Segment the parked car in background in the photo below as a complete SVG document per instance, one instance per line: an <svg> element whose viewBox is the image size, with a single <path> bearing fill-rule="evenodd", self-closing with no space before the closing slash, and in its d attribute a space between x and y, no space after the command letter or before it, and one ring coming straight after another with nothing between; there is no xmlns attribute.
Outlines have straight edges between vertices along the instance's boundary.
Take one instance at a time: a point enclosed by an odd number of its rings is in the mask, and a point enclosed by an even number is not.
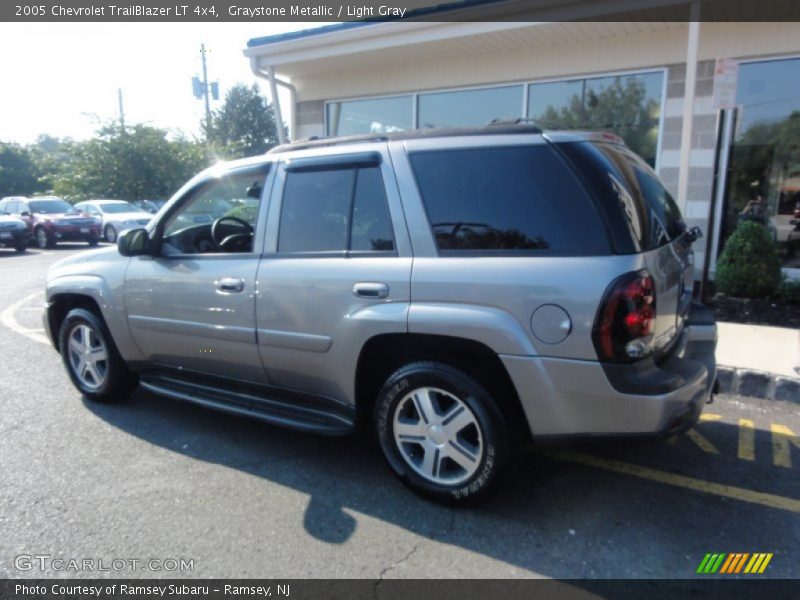
<svg viewBox="0 0 800 600"><path fill-rule="evenodd" d="M87 213L99 221L101 226L102 237L110 243L116 243L118 235L122 230L146 226L150 221L153 215L138 208L127 201L98 199L86 201L77 204L76 208Z"/></svg>
<svg viewBox="0 0 800 600"><path fill-rule="evenodd" d="M166 200L160 199L147 199L143 200L137 200L132 202L133 205L140 209L152 214L156 213L166 204Z"/></svg>
<svg viewBox="0 0 800 600"><path fill-rule="evenodd" d="M27 225L22 219L8 215L5 211L0 211L0 246L13 248L19 253L25 252L29 242L29 233Z"/></svg>
<svg viewBox="0 0 800 600"><path fill-rule="evenodd" d="M10 197L0 201L0 210L21 218L27 225L29 232L38 248L42 249L55 247L59 241L85 241L91 246L97 245L100 237L100 224L87 214L81 213L78 209L62 199L54 196L44 196L29 198Z"/></svg>

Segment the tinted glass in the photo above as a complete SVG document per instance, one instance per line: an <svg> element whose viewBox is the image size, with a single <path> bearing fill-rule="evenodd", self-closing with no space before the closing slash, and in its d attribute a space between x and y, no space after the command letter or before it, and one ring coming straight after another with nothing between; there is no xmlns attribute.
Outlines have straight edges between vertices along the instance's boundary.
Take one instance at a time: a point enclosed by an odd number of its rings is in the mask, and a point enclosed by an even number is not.
<svg viewBox="0 0 800 600"><path fill-rule="evenodd" d="M495 119L522 117L522 108L523 86L507 87L420 94L418 100L418 119L420 128L475 126L483 126Z"/></svg>
<svg viewBox="0 0 800 600"><path fill-rule="evenodd" d="M725 214L722 224L722 237L725 242L741 222L755 221L765 225L778 247L783 267L800 269L800 143L800 58L793 58L740 64L737 82L735 138L731 150Z"/></svg>
<svg viewBox="0 0 800 600"><path fill-rule="evenodd" d="M129 203L125 202L126 203L101 203L97 204L100 210L105 213L115 213L136 212L140 212L140 209Z"/></svg>
<svg viewBox="0 0 800 600"><path fill-rule="evenodd" d="M285 186L281 215L278 248L278 252L310 252L346 250L349 218L356 173L354 169L298 172L288 172Z"/></svg>
<svg viewBox="0 0 800 600"><path fill-rule="evenodd" d="M528 117L535 120L544 128L559 129L602 130L614 132L625 140L626 144L653 166L656 156L663 85L663 73L650 73L591 78L531 84L529 88L528 107Z"/></svg>
<svg viewBox="0 0 800 600"><path fill-rule="evenodd" d="M610 252L605 229L591 201L574 174L549 145L536 145L413 153L411 160L418 184L438 246L441 251L505 251L537 254L584 255L602 255Z"/></svg>
<svg viewBox="0 0 800 600"><path fill-rule="evenodd" d="M679 237L685 229L685 225L677 205L649 166L639 157L627 148L616 144L594 143L584 143L579 145L586 152L590 153L601 174L593 180L592 186L599 193L604 193L616 203L639 250L647 250L661 246Z"/></svg>
<svg viewBox="0 0 800 600"><path fill-rule="evenodd" d="M193 193L169 218L164 227L164 239L171 238L174 246L184 253L237 252L248 252L252 250L252 238L246 243L221 248L216 242L209 244L211 224L223 217L231 217L245 222L225 221L218 225L218 243L226 237L239 234L246 236L255 229L266 167L262 167L258 170L234 172L223 176L205 185Z"/></svg>
<svg viewBox="0 0 800 600"><path fill-rule="evenodd" d="M413 112L411 95L398 97L332 102L327 105L327 133L332 136L390 132L413 128L412 120Z"/></svg>
<svg viewBox="0 0 800 600"><path fill-rule="evenodd" d="M360 168L357 177L353 211L353 222L350 249L356 251L394 251L393 231L382 179L378 167Z"/></svg>
<svg viewBox="0 0 800 600"><path fill-rule="evenodd" d="M46 214L53 214L71 212L75 212L75 208L64 200L58 199L50 199L46 200L31 200L29 203L30 209L33 213Z"/></svg>

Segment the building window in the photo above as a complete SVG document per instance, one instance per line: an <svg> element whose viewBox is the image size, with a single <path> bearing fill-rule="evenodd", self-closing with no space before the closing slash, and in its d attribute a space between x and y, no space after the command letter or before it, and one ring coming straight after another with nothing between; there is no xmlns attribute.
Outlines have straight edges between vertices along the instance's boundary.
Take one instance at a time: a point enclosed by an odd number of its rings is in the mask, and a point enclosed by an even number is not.
<svg viewBox="0 0 800 600"><path fill-rule="evenodd" d="M523 89L522 85L502 87L419 94L418 102L418 118L419 128L482 126L495 119L517 118L522 116Z"/></svg>
<svg viewBox="0 0 800 600"><path fill-rule="evenodd" d="M735 135L730 157L730 174L728 183L725 218L722 224L722 237L725 241L741 221L752 220L765 224L779 248L784 268L800 268L800 128L800 59L784 59L740 64L737 87L737 105Z"/></svg>
<svg viewBox="0 0 800 600"><path fill-rule="evenodd" d="M663 72L597 77L554 82L536 83L529 85L528 106L528 118L545 129L603 130L615 133L624 139L628 146L647 161L651 167L655 165L659 130L663 84Z"/></svg>
<svg viewBox="0 0 800 600"><path fill-rule="evenodd" d="M383 133L413 128L413 110L412 95L404 96L332 102L327 105L327 134L333 136L340 136L375 133Z"/></svg>

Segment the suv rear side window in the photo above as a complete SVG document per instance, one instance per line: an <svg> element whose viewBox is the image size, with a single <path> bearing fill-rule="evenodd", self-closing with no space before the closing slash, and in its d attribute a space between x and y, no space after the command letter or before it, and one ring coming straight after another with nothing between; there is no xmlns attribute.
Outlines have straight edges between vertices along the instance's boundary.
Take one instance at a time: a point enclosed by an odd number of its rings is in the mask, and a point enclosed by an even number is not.
<svg viewBox="0 0 800 600"><path fill-rule="evenodd" d="M601 255L610 253L608 238L601 218L577 177L549 145L541 145L416 152L409 157L439 250L444 254L456 252L484 252L496 254Z"/></svg>
<svg viewBox="0 0 800 600"><path fill-rule="evenodd" d="M585 142L578 144L585 155L592 159L588 169L580 167L582 174L588 177L592 188L600 193L604 192L621 208L628 228L638 251L646 251L659 247L676 239L685 231L686 227L678 207L655 173L644 160L627 148L618 144ZM579 158L568 148L569 144L564 147L571 156Z"/></svg>
<svg viewBox="0 0 800 600"><path fill-rule="evenodd" d="M286 181L281 212L278 251L284 253L346 251L381 252L395 250L391 221L382 178L378 167L357 167L320 170L288 172Z"/></svg>

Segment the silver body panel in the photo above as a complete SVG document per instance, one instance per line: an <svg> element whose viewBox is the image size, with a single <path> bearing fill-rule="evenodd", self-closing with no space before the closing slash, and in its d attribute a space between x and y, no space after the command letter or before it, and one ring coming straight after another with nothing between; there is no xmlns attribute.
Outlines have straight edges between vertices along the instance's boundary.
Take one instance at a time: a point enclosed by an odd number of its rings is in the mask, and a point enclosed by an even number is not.
<svg viewBox="0 0 800 600"><path fill-rule="evenodd" d="M47 286L48 302L61 293L86 294L97 302L123 358L131 362L155 363L327 397L354 408L356 401L356 365L365 342L385 333L442 335L481 342L499 356L515 387L533 435L640 433L660 431L676 411L709 396L714 374L707 371L670 393L648 395L621 393L610 382L592 344L592 330L600 302L611 281L622 274L647 268L656 280L657 311L656 336L663 350L679 338L684 346L716 339L716 326L685 328L677 317L691 287L691 252L673 243L644 254L585 257L440 257L407 157L413 149L547 143L542 135L485 136L378 142L290 151L213 167L186 184L147 226L150 233L195 184L234 168L270 162L251 253L124 258L109 248L62 260L51 268ZM354 154L365 151L378 152L397 248L392 255L358 256L318 254L289 256L277 253L278 228L286 164L293 159ZM570 316L566 338L557 343L546 343L536 336L530 323L535 310L546 305L556 305ZM384 298L365 298L354 295L354 284L381 284L389 290ZM242 279L243 291L233 294L221 293L217 285L222 278Z"/></svg>

